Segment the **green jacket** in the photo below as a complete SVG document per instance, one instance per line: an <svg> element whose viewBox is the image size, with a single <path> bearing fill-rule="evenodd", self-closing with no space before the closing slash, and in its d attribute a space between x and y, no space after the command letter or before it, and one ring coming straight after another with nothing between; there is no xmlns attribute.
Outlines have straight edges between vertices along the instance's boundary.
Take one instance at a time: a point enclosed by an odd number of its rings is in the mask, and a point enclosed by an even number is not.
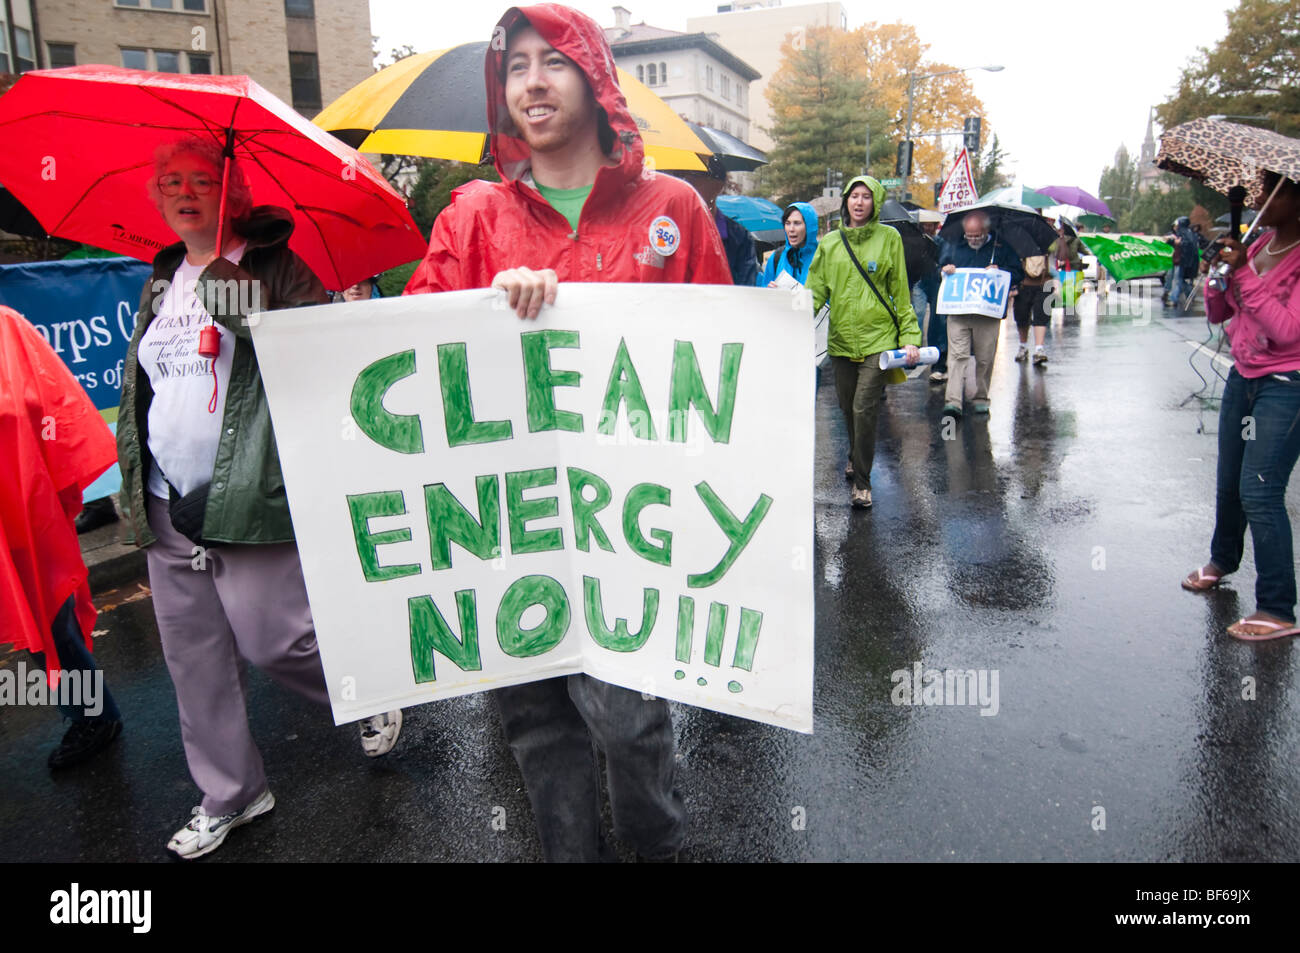
<svg viewBox="0 0 1300 953"><path fill-rule="evenodd" d="M828 350L829 355L859 360L908 344L921 346L921 334L911 301L901 236L894 228L879 222L880 207L885 198L885 190L877 180L867 176L859 176L846 183L842 194L846 197L857 183L866 183L874 195L873 210L867 224L856 228L843 227L821 240L809 269L807 284L813 295L815 314L829 299L830 307ZM893 317L865 282L843 246L845 236L878 291L891 302L898 321L897 331ZM842 214L848 220L846 209Z"/></svg>
<svg viewBox="0 0 1300 953"><path fill-rule="evenodd" d="M1084 267L1080 254L1080 248L1081 244L1078 238L1066 236L1064 240L1064 249L1062 249L1062 239L1059 237L1050 244L1047 253L1050 268L1055 269L1058 258L1070 261L1071 270L1080 270Z"/></svg>
<svg viewBox="0 0 1300 953"><path fill-rule="evenodd" d="M276 543L292 541L294 537L271 419L245 314L327 302L327 292L312 271L286 246L294 224L285 210L269 206L256 207L239 232L248 244L238 266L221 257L208 266L199 278L199 289L214 320L235 333L236 341L220 439L205 513L203 537L214 542L245 543ZM141 372L137 357L138 346L186 252L183 242L164 248L155 258L153 274L143 291L135 329L127 351L116 440L123 479L120 502L131 524L137 545L146 547L157 539L149 528L145 503L151 459L148 447L148 414L153 392L147 375ZM213 285L212 282L258 282L261 306L256 308L250 284Z"/></svg>

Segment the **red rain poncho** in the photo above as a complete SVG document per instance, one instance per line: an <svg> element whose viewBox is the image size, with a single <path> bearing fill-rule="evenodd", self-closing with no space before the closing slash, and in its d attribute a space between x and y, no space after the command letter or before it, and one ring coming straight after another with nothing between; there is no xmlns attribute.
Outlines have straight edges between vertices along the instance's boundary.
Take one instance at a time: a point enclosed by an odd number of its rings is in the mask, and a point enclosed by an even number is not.
<svg viewBox="0 0 1300 953"><path fill-rule="evenodd" d="M45 653L47 672L60 668L50 632L53 619L68 596L76 595L77 617L89 648L96 614L73 520L81 508L82 491L117 460L114 436L77 380L32 325L12 309L0 306L0 607L0 643Z"/></svg>

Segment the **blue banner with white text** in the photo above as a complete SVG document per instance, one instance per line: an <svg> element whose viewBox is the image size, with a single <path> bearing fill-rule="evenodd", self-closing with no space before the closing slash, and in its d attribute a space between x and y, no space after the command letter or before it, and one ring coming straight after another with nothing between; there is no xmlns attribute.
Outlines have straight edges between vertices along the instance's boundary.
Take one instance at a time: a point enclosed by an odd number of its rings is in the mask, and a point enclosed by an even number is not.
<svg viewBox="0 0 1300 953"><path fill-rule="evenodd" d="M150 264L126 257L30 263L0 266L0 302L24 315L65 362L110 425L115 430L127 347L134 329L136 312L143 287L151 274ZM115 466L98 479L84 494L88 501L120 490L120 473Z"/></svg>

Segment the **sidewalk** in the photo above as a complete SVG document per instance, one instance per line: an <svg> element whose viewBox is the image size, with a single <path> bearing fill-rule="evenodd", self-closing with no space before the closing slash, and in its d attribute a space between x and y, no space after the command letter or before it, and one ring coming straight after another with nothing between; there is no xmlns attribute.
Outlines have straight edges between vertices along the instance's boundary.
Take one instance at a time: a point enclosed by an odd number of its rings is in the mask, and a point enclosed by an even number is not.
<svg viewBox="0 0 1300 953"><path fill-rule="evenodd" d="M145 551L126 541L130 531L128 522L124 517L115 522L79 536L83 560L89 570L89 581L92 592L97 593L116 587L144 575L147 571ZM119 496L115 493L113 499L116 505Z"/></svg>

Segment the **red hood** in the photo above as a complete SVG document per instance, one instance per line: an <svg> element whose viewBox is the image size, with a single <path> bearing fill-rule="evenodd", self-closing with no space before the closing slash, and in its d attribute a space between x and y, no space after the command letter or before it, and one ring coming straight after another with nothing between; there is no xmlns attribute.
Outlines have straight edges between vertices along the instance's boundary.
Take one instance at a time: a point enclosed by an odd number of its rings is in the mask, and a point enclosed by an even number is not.
<svg viewBox="0 0 1300 953"><path fill-rule="evenodd" d="M613 158L618 158L621 149L621 170L625 179L641 175L644 152L643 141L618 83L614 58L602 28L593 20L578 10L552 3L510 8L499 21L484 61L491 149L497 170L505 181L517 180L529 165L531 156L527 143L518 135L505 103L503 78L504 38L520 20L526 20L550 45L573 61L583 72L615 135Z"/></svg>

